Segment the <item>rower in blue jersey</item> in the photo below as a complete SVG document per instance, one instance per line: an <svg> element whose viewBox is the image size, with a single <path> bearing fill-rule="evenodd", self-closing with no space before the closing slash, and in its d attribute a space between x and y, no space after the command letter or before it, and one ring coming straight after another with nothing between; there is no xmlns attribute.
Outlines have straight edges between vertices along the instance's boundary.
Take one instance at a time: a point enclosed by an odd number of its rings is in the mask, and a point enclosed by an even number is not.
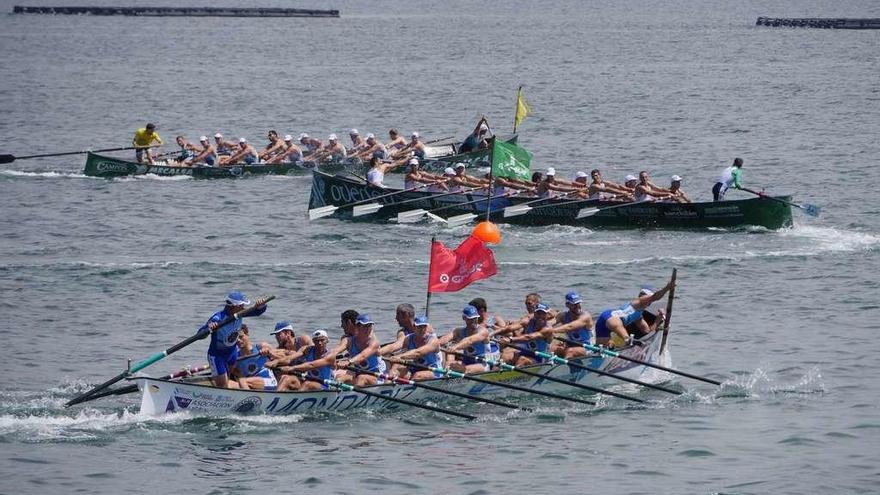
<svg viewBox="0 0 880 495"><path fill-rule="evenodd" d="M237 388L237 383L229 381L228 373L229 369L236 361L239 356L237 342L242 323L240 318L220 326L220 322L243 310L250 302L242 292L234 291L227 296L224 309L216 313L207 321L205 326L211 333L211 338L207 356L212 372L212 381L215 386L221 388ZM254 308L248 316L258 316L264 313L267 308L265 298L259 298L254 303Z"/></svg>
<svg viewBox="0 0 880 495"><path fill-rule="evenodd" d="M415 318L415 309L412 304L402 303L396 307L395 319L399 326L396 336L395 342L385 345L380 348L380 354L385 355L391 353L388 349L391 346L397 344L396 349L400 349L406 336L416 331Z"/></svg>
<svg viewBox="0 0 880 495"><path fill-rule="evenodd" d="M275 391L278 385L274 374L266 367L269 345L264 342L256 344L251 341L247 325L242 324L238 337L238 352L239 356L234 366L234 374L238 383L238 388L246 390L258 390Z"/></svg>
<svg viewBox="0 0 880 495"><path fill-rule="evenodd" d="M549 306L539 302L535 308L533 316L523 328L523 333L512 337L507 341L514 345L506 346L502 354L502 359L509 364L520 367L544 362L545 358L532 355L527 351L547 352L552 341L554 330L550 323L551 319Z"/></svg>
<svg viewBox="0 0 880 495"><path fill-rule="evenodd" d="M590 313L582 309L582 297L576 291L569 291L564 298L567 311L558 313L555 319L553 330L555 334L564 333L567 338L582 343L591 344L593 333L593 320ZM567 359L577 358L586 356L586 349L579 345L556 341L551 347L552 352Z"/></svg>
<svg viewBox="0 0 880 495"><path fill-rule="evenodd" d="M210 142L206 135L200 137L201 150L185 164L192 166L192 165L213 167L217 165L219 160L218 154L214 146L210 144Z"/></svg>
<svg viewBox="0 0 880 495"><path fill-rule="evenodd" d="M395 360L410 361L421 366L436 367L442 366L442 355L440 351L440 342L426 316L417 316L415 320L416 330L405 337L400 345L396 343L386 346L386 350L392 353L400 350L405 351L394 356ZM438 377L443 375L429 370L424 370L418 367L395 363L391 370L390 374L409 378L413 380L424 380Z"/></svg>
<svg viewBox="0 0 880 495"><path fill-rule="evenodd" d="M336 364L336 354L328 348L329 339L326 331L322 330L318 330L313 333L312 338L314 345L309 348L304 357L304 361L300 364L287 368L282 369L287 373L292 372L301 373L305 373L309 376L323 380L329 380L334 378L334 371ZM306 379L302 383L298 389L307 391L320 390L327 390L329 387L323 383ZM279 384L279 390L293 390L289 388L282 388Z"/></svg>
<svg viewBox="0 0 880 495"><path fill-rule="evenodd" d="M654 302L659 301L675 284L671 281L657 292L647 285L642 287L637 298L614 309L607 309L601 313L596 323L595 332L595 344L600 345L607 345L611 343L612 335L616 335L624 342L631 342L630 336L627 327L633 323L638 332L636 337L640 337L656 329L664 318L662 310L658 312L658 316L650 327L642 317L642 313Z"/></svg>
<svg viewBox="0 0 880 495"><path fill-rule="evenodd" d="M215 148L218 155L228 156L234 153L234 149L236 148L236 144L231 141L224 140L222 133L215 133L214 137L215 141Z"/></svg>
<svg viewBox="0 0 880 495"><path fill-rule="evenodd" d="M489 315L487 307L487 303L484 298L478 297L470 301L469 305L474 306L478 311L480 316L479 323L485 325L490 333L490 337L494 332L507 326L508 322L500 315ZM496 342L490 339L487 357L491 359L500 359L500 348Z"/></svg>
<svg viewBox="0 0 880 495"><path fill-rule="evenodd" d="M290 366L302 363L305 355L309 348L313 345L312 340L308 335L301 335L297 336L291 323L285 320L277 323L270 335L274 336L278 344L278 349L268 349L268 355L271 360L265 365L269 368L276 370L284 366ZM300 385L298 378L291 375L279 376L279 390L297 390Z"/></svg>
<svg viewBox="0 0 880 495"><path fill-rule="evenodd" d="M441 346L446 346L449 350L464 353L468 357L459 357L454 354L446 354L449 361L447 367L455 369L460 372L473 373L488 371L491 367L475 358L479 357L493 359L490 355L490 343L489 331L485 324L481 322L481 317L477 308L469 304L462 310L462 319L465 326L456 328L439 339Z"/></svg>
<svg viewBox="0 0 880 495"><path fill-rule="evenodd" d="M340 364L340 368L349 365L369 371L379 373L385 373L385 364L379 354L380 344L373 331L374 323L368 314L361 314L357 316L354 333L347 340L348 360ZM376 376L354 370L349 370L337 377L340 381L362 387L381 383Z"/></svg>

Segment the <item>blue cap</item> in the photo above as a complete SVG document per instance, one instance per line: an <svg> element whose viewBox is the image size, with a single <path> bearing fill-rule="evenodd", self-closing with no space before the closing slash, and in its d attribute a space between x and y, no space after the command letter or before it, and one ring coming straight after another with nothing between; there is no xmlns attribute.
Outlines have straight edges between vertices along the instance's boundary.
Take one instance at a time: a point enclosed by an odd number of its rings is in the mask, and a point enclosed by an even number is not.
<svg viewBox="0 0 880 495"><path fill-rule="evenodd" d="M639 292L639 296L644 295L650 296L653 295L656 291L656 290L653 286L649 285L642 285Z"/></svg>
<svg viewBox="0 0 880 495"><path fill-rule="evenodd" d="M462 314L466 319L470 319L479 318L479 313L476 307L472 305L468 305L463 308Z"/></svg>
<svg viewBox="0 0 880 495"><path fill-rule="evenodd" d="M361 325L367 325L374 324L374 322L373 322L368 314L360 314L357 318L356 320L356 324Z"/></svg>
<svg viewBox="0 0 880 495"><path fill-rule="evenodd" d="M425 326L429 324L428 316L420 315L416 317L415 317L414 321L416 326Z"/></svg>
<svg viewBox="0 0 880 495"><path fill-rule="evenodd" d="M234 291L229 293L226 299L227 304L236 306L243 305L248 305L251 303L243 292L238 291Z"/></svg>
<svg viewBox="0 0 880 495"><path fill-rule="evenodd" d="M535 312L539 312L540 311L545 313L549 313L550 307L547 305L543 303L538 303L535 308Z"/></svg>
<svg viewBox="0 0 880 495"><path fill-rule="evenodd" d="M566 303L571 304L578 304L582 302L582 300L581 295L574 291L571 291L567 293L565 297Z"/></svg>
<svg viewBox="0 0 880 495"><path fill-rule="evenodd" d="M274 328L274 331L268 335L275 335L280 333L286 330L294 331L292 324L288 321L281 321L277 323Z"/></svg>

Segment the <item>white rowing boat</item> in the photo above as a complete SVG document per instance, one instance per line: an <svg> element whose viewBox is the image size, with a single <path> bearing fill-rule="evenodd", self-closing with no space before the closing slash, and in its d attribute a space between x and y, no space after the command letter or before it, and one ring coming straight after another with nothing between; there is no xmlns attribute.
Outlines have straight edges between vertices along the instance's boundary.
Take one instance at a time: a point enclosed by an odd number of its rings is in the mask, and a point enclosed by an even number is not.
<svg viewBox="0 0 880 495"><path fill-rule="evenodd" d="M142 394L140 413L156 416L171 412L185 411L198 415L253 414L277 415L340 412L363 408L395 410L406 406L354 391L266 392L253 390L221 389L206 385L138 376L129 379L136 382ZM572 361L606 372L632 379L655 383L666 374L657 370L616 357L607 357L600 355L589 355L585 358ZM551 364L540 364L523 368L543 375L597 387L607 387L623 383L616 379L565 365ZM474 376L497 382L513 384L532 389L566 394L577 390L569 386L514 371L489 371ZM477 396L493 398L525 394L505 388L458 378L439 378L421 382L445 389ZM451 396L411 385L383 384L364 388L368 391L420 404L447 401ZM661 340L658 332L653 332L640 340L641 344L621 349L621 355L659 365Z"/></svg>

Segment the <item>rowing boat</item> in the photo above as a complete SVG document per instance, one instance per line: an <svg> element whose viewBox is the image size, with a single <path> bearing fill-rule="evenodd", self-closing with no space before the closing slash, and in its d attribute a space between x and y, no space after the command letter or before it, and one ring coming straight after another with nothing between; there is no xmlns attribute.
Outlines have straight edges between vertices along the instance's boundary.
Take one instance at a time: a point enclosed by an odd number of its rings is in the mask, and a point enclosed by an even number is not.
<svg viewBox="0 0 880 495"><path fill-rule="evenodd" d="M397 410L404 406L353 391L345 392L336 390L275 392L233 389L220 389L206 384L190 383L139 376L131 378L137 385L142 395L140 409L141 414L154 416L183 411L199 415L248 414L280 415L337 412L361 409ZM592 354L572 361L616 375L652 383L665 378L665 373L619 358ZM605 388L622 383L616 379L602 376L566 365L550 364L537 364L522 368L543 375L592 386ZM496 382L513 384L536 390L570 393L573 389L569 386L514 371L490 371L473 375ZM449 401L451 396L411 385L382 384L363 388L368 391L421 404ZM484 397L506 397L524 392L514 392L507 388L455 378L438 378L419 382L454 391ZM660 365L661 332L652 332L639 341L640 345L629 346L619 351L621 355Z"/></svg>
<svg viewBox="0 0 880 495"><path fill-rule="evenodd" d="M232 166L213 167L201 166L182 166L173 162L156 163L149 165L88 152L83 173L88 176L111 178L125 176L151 174L161 176L189 176L195 178L233 178L251 175L283 175L299 173L305 173L315 168L313 163L306 162L302 164L287 163L270 165L266 164L254 165L248 165L240 164Z"/></svg>
<svg viewBox="0 0 880 495"><path fill-rule="evenodd" d="M574 202L568 199L553 199L541 204L524 214L505 218L503 208L535 200L535 197L495 197L490 201L492 221L528 225L552 225L557 224L596 227L646 228L675 228L679 229L721 227L760 226L771 230L792 226L791 207L787 204L762 198L713 202L683 203L642 202L626 204L597 200ZM411 191L388 195L400 189L380 188L366 184L362 179L339 174L332 175L315 170L308 209L366 201L376 196L386 195L376 202L386 205L373 214L353 217L351 208L341 208L332 213L341 218L363 220L386 220L404 211L419 209L428 210L448 206L443 215L474 214L486 214L487 201L470 202L485 197L474 194L444 195L419 191ZM578 219L578 213L585 208L596 208L599 212ZM791 196L775 196L779 200L790 201Z"/></svg>

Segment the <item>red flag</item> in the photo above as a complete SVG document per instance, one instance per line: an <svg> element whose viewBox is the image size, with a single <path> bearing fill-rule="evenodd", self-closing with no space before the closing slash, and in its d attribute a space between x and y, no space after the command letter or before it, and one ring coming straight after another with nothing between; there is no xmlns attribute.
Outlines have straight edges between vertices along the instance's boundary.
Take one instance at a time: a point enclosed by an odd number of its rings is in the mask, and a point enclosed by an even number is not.
<svg viewBox="0 0 880 495"><path fill-rule="evenodd" d="M485 247L481 240L473 236L470 236L454 250L447 249L442 243L436 241L432 242L429 276L428 292L451 292L461 290L472 282L489 277L497 273L497 269L492 251Z"/></svg>

